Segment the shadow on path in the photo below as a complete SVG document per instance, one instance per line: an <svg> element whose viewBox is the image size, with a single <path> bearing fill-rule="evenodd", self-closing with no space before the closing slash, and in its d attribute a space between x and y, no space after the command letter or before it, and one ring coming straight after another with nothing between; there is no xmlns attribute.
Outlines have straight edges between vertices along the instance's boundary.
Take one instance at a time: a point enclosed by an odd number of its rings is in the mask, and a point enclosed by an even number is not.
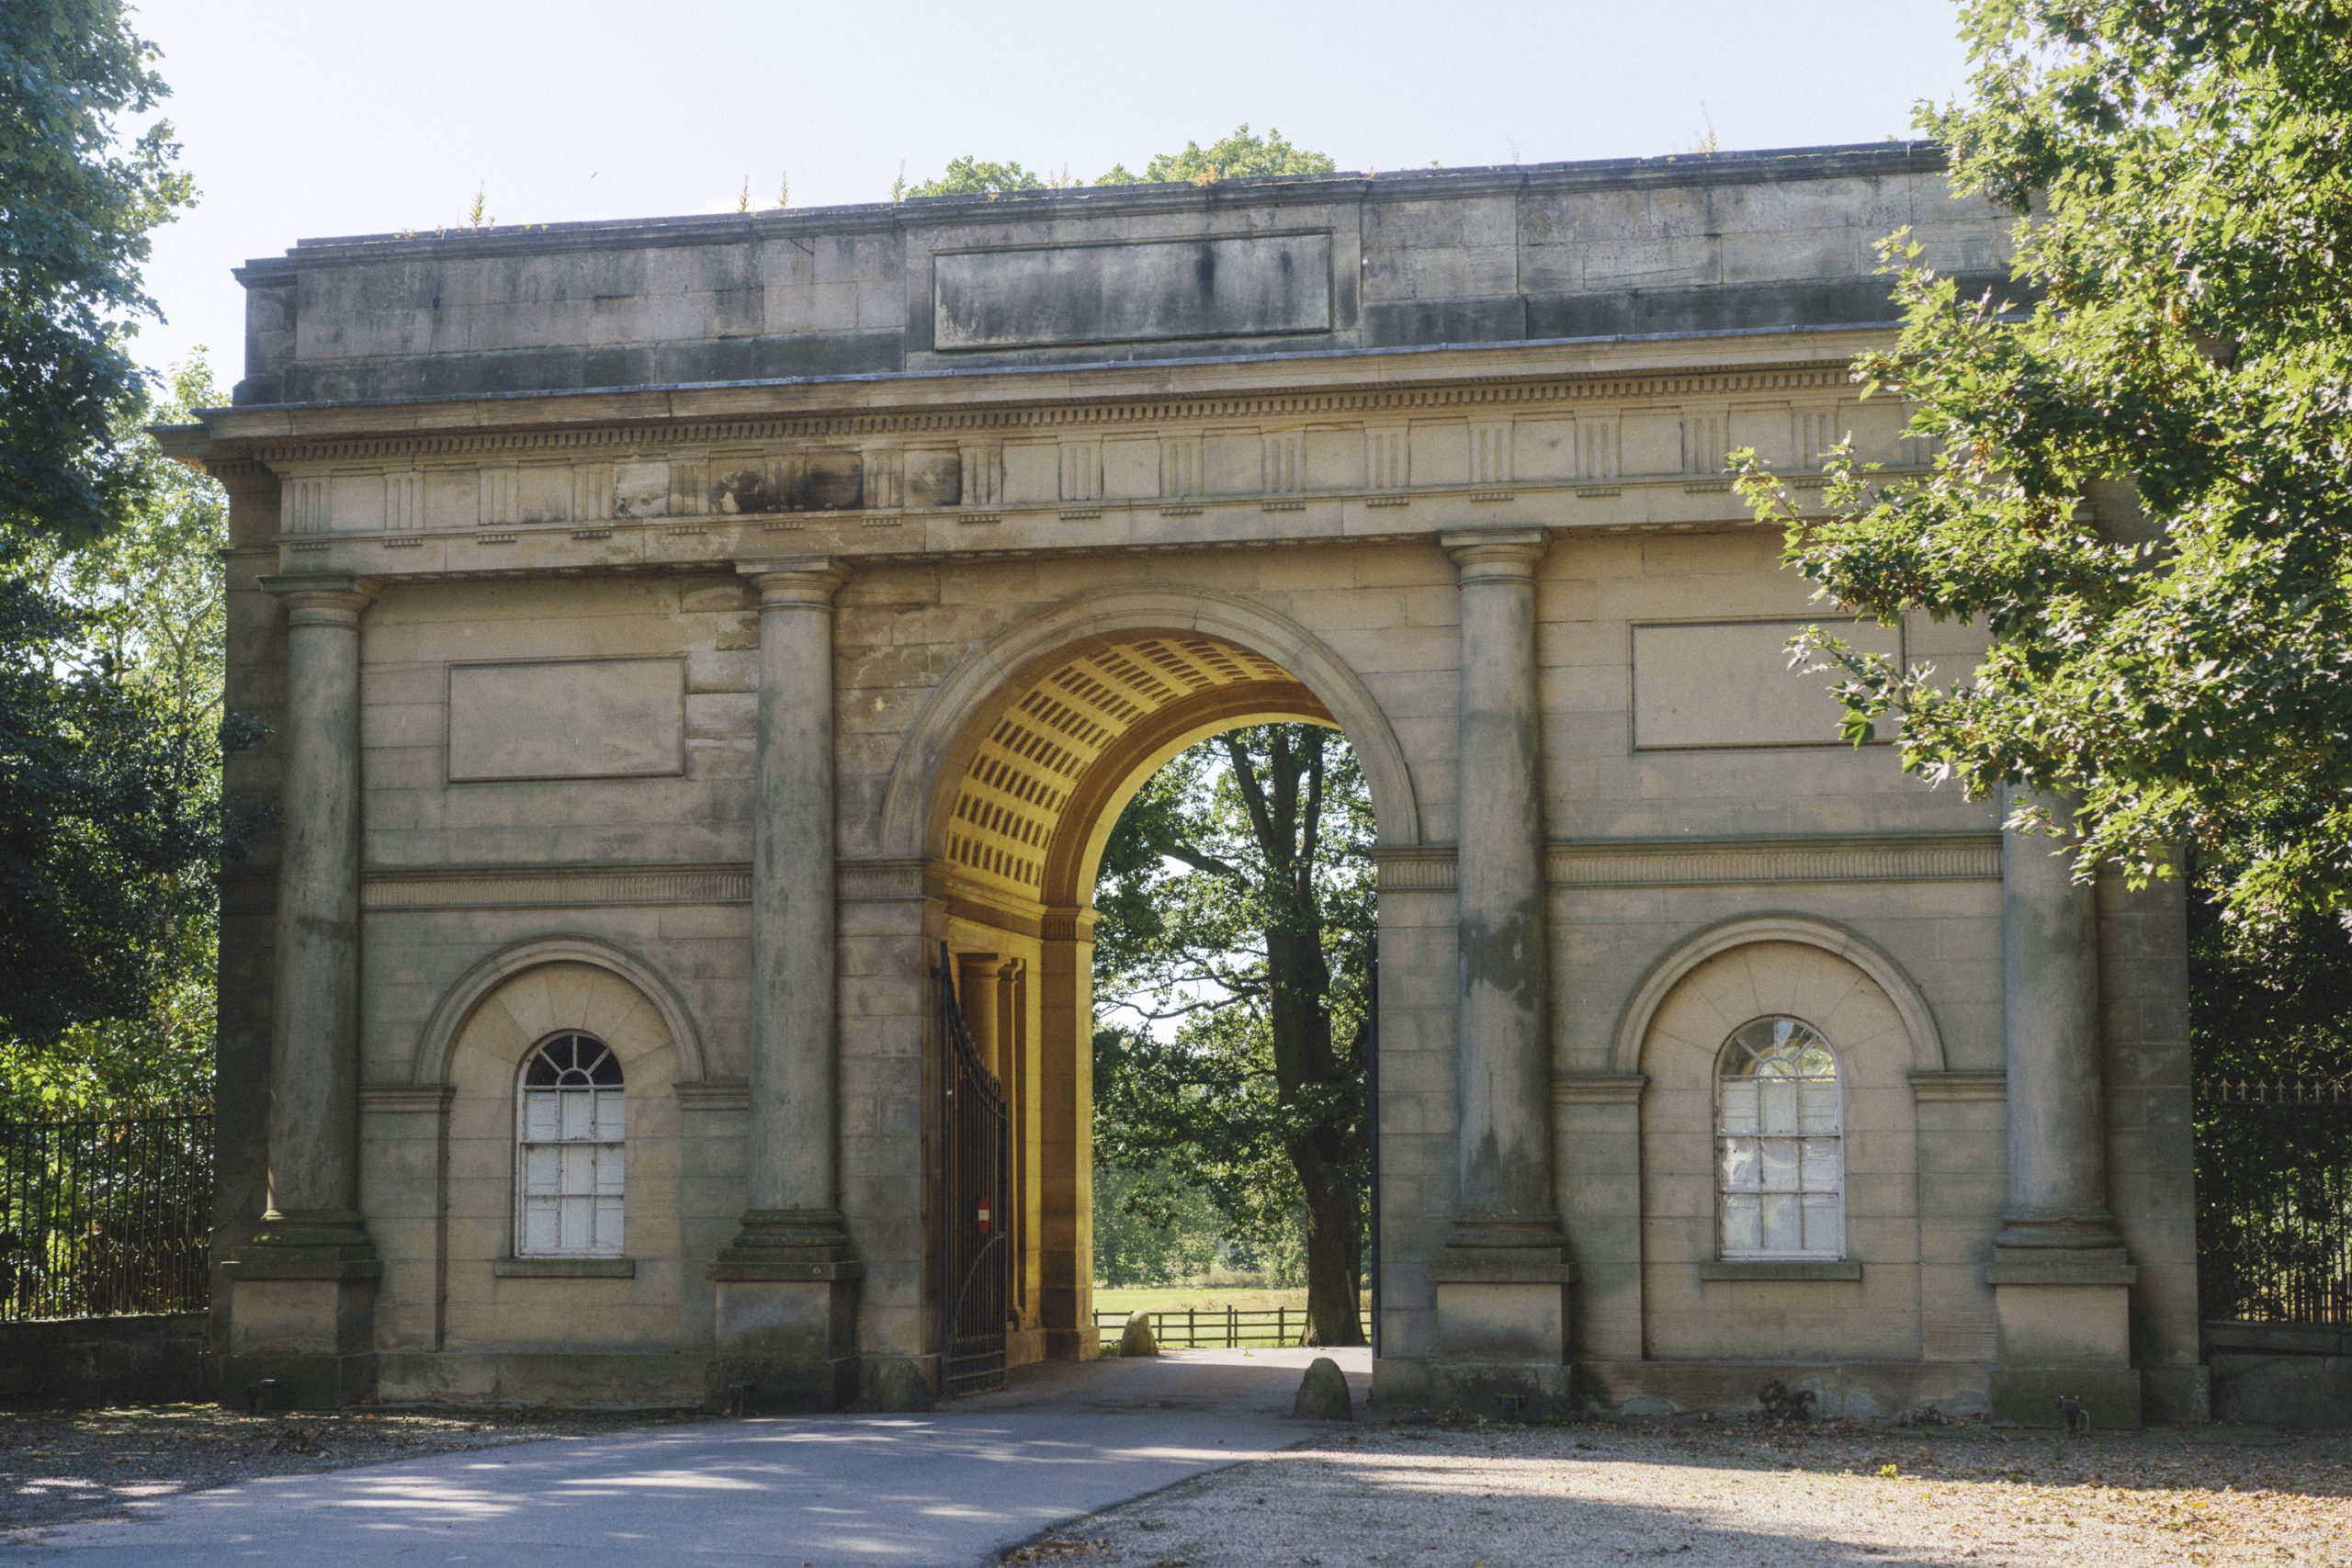
<svg viewBox="0 0 2352 1568"><path fill-rule="evenodd" d="M566 1564L570 1568L619 1562L978 1564L1042 1530L1225 1465L1265 1456L1314 1433L1286 1414L1310 1351L1178 1351L1152 1360L1051 1366L1018 1373L1007 1390L920 1416L761 1418L665 1427L591 1439L533 1443L328 1473L268 1479L136 1506L131 1521L68 1526L0 1551L0 1564L142 1565L237 1563ZM1356 1351L1359 1393L1369 1375L1369 1356Z"/></svg>

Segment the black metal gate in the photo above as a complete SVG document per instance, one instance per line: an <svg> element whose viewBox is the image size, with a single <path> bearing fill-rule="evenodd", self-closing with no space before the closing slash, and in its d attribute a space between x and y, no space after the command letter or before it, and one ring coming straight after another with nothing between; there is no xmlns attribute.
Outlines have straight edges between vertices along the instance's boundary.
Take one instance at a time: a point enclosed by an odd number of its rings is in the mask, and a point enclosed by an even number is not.
<svg viewBox="0 0 2352 1568"><path fill-rule="evenodd" d="M943 941L933 973L940 1054L938 1258L942 1393L950 1397L1001 1387L1006 1377L1006 1315L1009 1298L1007 1111L1002 1089L991 1069L976 1053L958 1007L947 946Z"/></svg>
<svg viewBox="0 0 2352 1568"><path fill-rule="evenodd" d="M2201 1083L2196 1108L2199 1269L2202 1315L2209 1320L2258 1321L2333 1325L2352 1325L2352 1082Z"/></svg>

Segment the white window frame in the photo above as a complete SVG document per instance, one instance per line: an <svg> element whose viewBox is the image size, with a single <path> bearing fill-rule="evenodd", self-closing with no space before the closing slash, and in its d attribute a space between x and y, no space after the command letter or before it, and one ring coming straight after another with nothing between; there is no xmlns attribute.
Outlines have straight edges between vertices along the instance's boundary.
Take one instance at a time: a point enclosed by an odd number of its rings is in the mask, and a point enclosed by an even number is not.
<svg viewBox="0 0 2352 1568"><path fill-rule="evenodd" d="M1717 1254L1721 1260L1843 1260L1847 1255L1844 1063L1821 1030L1792 1015L1771 1014L1750 1020L1732 1032L1716 1057L1712 1086ZM1734 1066L1791 1055L1792 1041L1798 1053L1816 1044L1828 1061L1827 1074L1735 1074ZM1747 1104L1737 1090L1744 1085L1756 1089ZM1796 1246L1788 1246L1790 1222L1794 1222Z"/></svg>
<svg viewBox="0 0 2352 1568"><path fill-rule="evenodd" d="M517 1258L611 1258L623 1256L626 1189L626 1088L617 1055L600 1038L580 1031L562 1031L537 1043L526 1056L515 1078L514 1254ZM557 1072L558 1084L531 1084L532 1069L544 1057Z"/></svg>

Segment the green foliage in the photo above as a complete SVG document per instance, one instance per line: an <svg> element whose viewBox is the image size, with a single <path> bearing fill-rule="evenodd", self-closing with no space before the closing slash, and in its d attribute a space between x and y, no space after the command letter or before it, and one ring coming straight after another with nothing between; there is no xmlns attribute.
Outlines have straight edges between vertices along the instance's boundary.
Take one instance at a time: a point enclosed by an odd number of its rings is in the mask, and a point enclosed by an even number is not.
<svg viewBox="0 0 2352 1568"><path fill-rule="evenodd" d="M164 458L132 417L113 431L138 498L111 533L74 548L54 538L0 535L0 1117L137 1100L184 1100L203 1093L210 1075L217 919L216 863L230 839L219 786L222 738L242 739L221 711L225 500L213 481ZM175 373L171 403L150 412L165 420L221 400L200 359Z"/></svg>
<svg viewBox="0 0 2352 1568"><path fill-rule="evenodd" d="M1046 188L1046 179L1014 162L996 163L967 155L953 159L943 175L903 188L903 196L916 197L957 195L989 195Z"/></svg>
<svg viewBox="0 0 2352 1568"><path fill-rule="evenodd" d="M1181 152L1154 154L1140 176L1118 164L1091 183L1098 186L1179 181L1205 186L1223 180L1277 175L1304 175L1334 173L1337 165L1329 155L1295 147L1273 129L1260 138L1245 124L1206 149L1189 141ZM1064 188L1087 182L1071 178L1066 166L1059 175L1034 173L1016 162L989 162L967 155L952 160L942 175L910 186L901 178L894 185L891 197L978 195Z"/></svg>
<svg viewBox="0 0 2352 1568"><path fill-rule="evenodd" d="M1371 1134L1366 1100L1366 962L1374 925L1371 805L1353 756L1335 732L1302 724L1239 728L1187 750L1153 777L1123 813L1107 844L1096 894L1096 1143L1099 1170L1157 1173L1206 1194L1223 1219L1224 1235L1266 1256L1304 1246L1310 1305L1320 1343L1357 1343ZM1139 1180L1125 1206L1147 1217L1165 1190Z"/></svg>
<svg viewBox="0 0 2352 1568"><path fill-rule="evenodd" d="M1922 115L1922 127L1951 147L1955 184L2018 211L2017 299L1963 299L1905 235L1886 246L1905 314L1900 344L1857 362L1867 390L1910 400L1912 433L1934 443L1927 476L1883 480L1845 457L1834 465L1825 515L1805 516L1747 454L1742 487L1760 513L1788 525L1787 557L1843 608L1888 620L1906 611L1981 621L1993 639L1981 666L1953 678L1861 656L1817 634L1805 647L1843 673L1852 736L1894 715L1906 767L1982 795L2007 780L2075 796L2078 866L2118 863L2133 880L2167 873L2185 842L2234 922L2283 931L2302 912L2352 909L2352 32L2339 0L2188 0L2164 6L2052 0L1975 0L1962 6L1973 72L1971 102Z"/></svg>
<svg viewBox="0 0 2352 1568"><path fill-rule="evenodd" d="M194 199L192 184L173 164L179 150L165 121L124 141L119 121L150 111L167 90L153 68L154 50L130 31L120 0L10 0L0 7L0 532L17 539L47 535L78 542L95 536L134 502L148 469L112 438L141 407L144 385L124 341L137 317L159 315L138 274L149 252L149 231ZM6 625L30 634L42 614L10 592Z"/></svg>
<svg viewBox="0 0 2352 1568"><path fill-rule="evenodd" d="M1295 147L1273 128L1263 137L1253 135L1246 123L1205 149L1189 140L1182 152L1154 154L1140 177L1118 164L1092 182L1098 186L1176 182L1207 185L1231 179L1287 175L1311 175L1336 172L1336 164L1329 154Z"/></svg>
<svg viewBox="0 0 2352 1568"><path fill-rule="evenodd" d="M1200 1188L1180 1181L1163 1161L1137 1170L1109 1163L1098 1166L1093 1183L1094 1272L1097 1281L1111 1286L1170 1285L1202 1276L1218 1260L1223 1242L1223 1216Z"/></svg>
<svg viewBox="0 0 2352 1568"><path fill-rule="evenodd" d="M2352 946L2335 917L2311 913L2260 930L2233 929L2212 901L2192 898L2189 910L2191 1043L2195 1073L2199 1079L2352 1081Z"/></svg>

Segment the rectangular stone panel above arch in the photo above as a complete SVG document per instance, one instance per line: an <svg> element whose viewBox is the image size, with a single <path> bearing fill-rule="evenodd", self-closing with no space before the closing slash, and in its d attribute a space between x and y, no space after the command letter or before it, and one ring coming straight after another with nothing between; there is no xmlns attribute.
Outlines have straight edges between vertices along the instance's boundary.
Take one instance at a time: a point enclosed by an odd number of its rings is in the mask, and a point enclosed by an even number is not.
<svg viewBox="0 0 2352 1568"><path fill-rule="evenodd" d="M1331 239L1328 231L960 252L937 254L933 262L934 344L940 350L1005 349L1095 343L1317 333L1332 331Z"/></svg>
<svg viewBox="0 0 2352 1568"><path fill-rule="evenodd" d="M1636 625L1632 628L1632 743L1634 750L1838 745L1841 705L1830 689L1838 677L1791 668L1786 644L1811 621L1790 618ZM1901 658L1904 645L1899 628L1827 622L1826 626L1860 651Z"/></svg>
<svg viewBox="0 0 2352 1568"><path fill-rule="evenodd" d="M679 775L684 769L685 660L672 657L452 664L448 673L447 776L450 783Z"/></svg>

